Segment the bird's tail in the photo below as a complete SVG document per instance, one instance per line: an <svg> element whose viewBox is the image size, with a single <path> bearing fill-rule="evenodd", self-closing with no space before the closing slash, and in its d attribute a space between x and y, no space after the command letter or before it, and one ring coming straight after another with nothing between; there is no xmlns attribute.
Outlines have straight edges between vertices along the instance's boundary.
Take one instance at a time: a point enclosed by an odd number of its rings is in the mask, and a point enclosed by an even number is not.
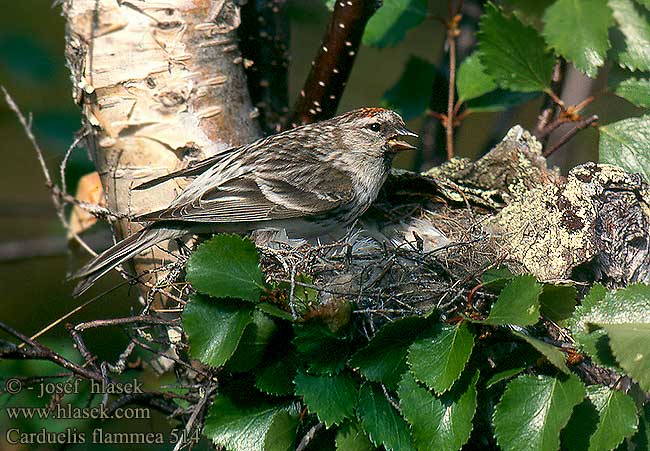
<svg viewBox="0 0 650 451"><path fill-rule="evenodd" d="M147 227L117 243L93 259L70 277L70 279L82 279L77 285L73 292L73 296L78 297L91 287L96 281L107 273L116 266L160 242L181 237L187 233L184 229L175 228L161 224L160 226L154 225Z"/></svg>

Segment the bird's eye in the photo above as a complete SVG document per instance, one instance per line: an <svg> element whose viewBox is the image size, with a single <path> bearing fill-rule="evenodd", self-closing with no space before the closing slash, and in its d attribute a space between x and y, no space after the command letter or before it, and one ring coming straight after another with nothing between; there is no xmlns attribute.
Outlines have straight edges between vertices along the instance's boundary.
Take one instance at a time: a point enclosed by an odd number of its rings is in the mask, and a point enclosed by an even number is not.
<svg viewBox="0 0 650 451"><path fill-rule="evenodd" d="M378 132L380 129L381 128L379 123L371 123L369 126L370 130L375 131L373 132Z"/></svg>

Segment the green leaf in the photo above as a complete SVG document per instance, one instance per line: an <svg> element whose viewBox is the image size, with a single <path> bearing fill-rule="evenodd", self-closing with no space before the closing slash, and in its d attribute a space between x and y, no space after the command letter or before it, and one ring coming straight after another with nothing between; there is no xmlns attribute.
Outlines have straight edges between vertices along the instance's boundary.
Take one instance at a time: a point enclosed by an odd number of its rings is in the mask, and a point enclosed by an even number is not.
<svg viewBox="0 0 650 451"><path fill-rule="evenodd" d="M468 110L470 110L475 113L484 112L497 112L506 110L514 106L525 103L538 97L541 93L537 92L528 92L524 93L520 92L514 92L501 89L497 89L479 97L468 101L466 104Z"/></svg>
<svg viewBox="0 0 650 451"><path fill-rule="evenodd" d="M246 327L251 321L252 306L233 301L218 299L212 299L202 295L193 295L185 306L182 317L183 329L188 337L189 350L191 357L213 367L218 367L224 364L233 354L238 345Z"/></svg>
<svg viewBox="0 0 650 451"><path fill-rule="evenodd" d="M197 291L219 298L230 297L257 302L264 288L264 277L259 266L259 256L254 244L250 240L234 235L221 234L214 237L208 241L198 246L191 256L187 264L187 279Z"/></svg>
<svg viewBox="0 0 650 451"><path fill-rule="evenodd" d="M555 322L560 323L570 317L575 309L577 292L573 285L560 285L544 284L542 293L539 298L540 306L540 311L542 316Z"/></svg>
<svg viewBox="0 0 650 451"><path fill-rule="evenodd" d="M567 374L571 374L566 364L566 355L554 346L536 338L518 332L512 331L514 335L527 342L543 355L550 363L563 372Z"/></svg>
<svg viewBox="0 0 650 451"><path fill-rule="evenodd" d="M256 309L252 313L252 320L246 327L243 335L235 352L228 362L226 368L231 371L240 372L247 371L258 365L262 359L266 348L277 329L274 321L262 312Z"/></svg>
<svg viewBox="0 0 650 451"><path fill-rule="evenodd" d="M589 440L589 451L607 451L616 448L626 438L631 436L637 430L638 424L638 418L635 404L633 399L628 395L620 391L611 389L604 386L592 386L587 388L587 394L589 399L595 406L599 415L599 422L596 430Z"/></svg>
<svg viewBox="0 0 650 451"><path fill-rule="evenodd" d="M650 286L637 284L607 294L598 302L590 305L588 309L582 310L572 324L573 328L579 332L590 331L595 327L605 330L609 339L609 344L619 365L646 391L650 391L650 358L648 351L650 347Z"/></svg>
<svg viewBox="0 0 650 451"><path fill-rule="evenodd" d="M273 304L266 302L262 302L256 305L256 307L259 310L271 316L284 320L289 321L293 321L293 318L291 314L281 309L277 306Z"/></svg>
<svg viewBox="0 0 650 451"><path fill-rule="evenodd" d="M358 399L358 385L349 374L343 374L331 376L315 376L299 373L295 380L295 393L302 397L310 412L316 414L321 422L325 423L327 428L340 423L345 419L353 418Z"/></svg>
<svg viewBox="0 0 650 451"><path fill-rule="evenodd" d="M639 414L640 414L638 430L637 434L631 439L635 451L650 451L650 403L646 403L643 407L640 408Z"/></svg>
<svg viewBox="0 0 650 451"><path fill-rule="evenodd" d="M498 85L503 88L521 92L542 91L549 87L555 60L552 54L547 52L544 40L532 27L525 25L513 14L506 15L492 3L488 3L485 8L485 13L481 19L478 35L479 54L486 73L493 78Z"/></svg>
<svg viewBox="0 0 650 451"><path fill-rule="evenodd" d="M293 383L297 369L297 362L296 356L291 353L286 358L276 361L267 366L259 368L255 370L255 385L258 389L267 394L283 396L295 393Z"/></svg>
<svg viewBox="0 0 650 451"><path fill-rule="evenodd" d="M436 67L429 62L418 57L411 56L407 62L403 72L398 80L384 95L382 101L382 106L395 110L407 121L421 115L426 109L429 103L430 98L422 93L430 90L436 76Z"/></svg>
<svg viewBox="0 0 650 451"><path fill-rule="evenodd" d="M385 324L366 346L355 353L348 363L350 367L357 369L368 380L382 383L391 388L396 388L403 373L407 370L406 361L407 350L414 340L431 322L422 317L407 317Z"/></svg>
<svg viewBox="0 0 650 451"><path fill-rule="evenodd" d="M627 119L600 127L599 158L600 162L613 164L621 167L629 172L642 174L646 180L650 180L650 153L647 149L650 145L650 114L639 117Z"/></svg>
<svg viewBox="0 0 650 451"><path fill-rule="evenodd" d="M363 37L363 44L382 48L395 45L403 40L408 30L418 25L426 18L427 12L427 0L384 0L383 5L374 14L367 23Z"/></svg>
<svg viewBox="0 0 650 451"><path fill-rule="evenodd" d="M559 448L560 440L560 433L569 420L574 406L581 402L585 394L585 389L581 382L575 377L570 377L563 381L547 376L533 376L525 375L512 380L508 385L494 412L493 421L497 442L500 448L505 451L519 451L523 450L540 451L554 451Z"/></svg>
<svg viewBox="0 0 650 451"><path fill-rule="evenodd" d="M567 326L582 351L591 357L598 365L612 368L616 368L617 364L609 346L609 340L604 329L593 330L587 323L592 320L596 320L601 316L596 309L608 292L601 284L594 284L586 297L582 300L582 304L576 308L573 315L567 322Z"/></svg>
<svg viewBox="0 0 650 451"><path fill-rule="evenodd" d="M516 277L507 266L500 266L498 267L489 269L481 275L481 280L484 285L491 284L497 282L503 282L508 281Z"/></svg>
<svg viewBox="0 0 650 451"><path fill-rule="evenodd" d="M463 61L458 70L456 85L458 93L459 101L465 101L479 97L496 89L497 85L491 77L485 73L485 70L480 60L478 53L475 51Z"/></svg>
<svg viewBox="0 0 650 451"><path fill-rule="evenodd" d="M608 35L609 28L613 23L612 13L607 4L607 0L592 0L588 2L581 0L558 0L546 10L543 19L545 24L543 34L550 46L554 48L558 54L574 64L576 68L593 79L597 75L598 69L605 63L606 53L610 46Z"/></svg>
<svg viewBox="0 0 650 451"><path fill-rule="evenodd" d="M359 424L355 423L347 422L342 426L341 426L337 432L335 442L336 440L336 451L372 451L374 448L370 440Z"/></svg>
<svg viewBox="0 0 650 451"><path fill-rule="evenodd" d="M400 383L398 393L400 401L400 408L410 425L415 444L419 451L457 451L468 441L472 428L472 420L476 411L477 401L476 383L480 374L476 372L473 378L466 377L461 379L450 392L438 398L417 383L411 374L406 373Z"/></svg>
<svg viewBox="0 0 650 451"><path fill-rule="evenodd" d="M415 451L411 439L408 426L397 410L392 406L380 389L379 389L367 383L361 387L360 392L359 403L357 412L364 429L368 434L374 445L379 446L383 444L387 451Z"/></svg>
<svg viewBox="0 0 650 451"><path fill-rule="evenodd" d="M562 436L562 441L566 448L575 451L608 451L617 447L624 439L633 435L638 426L638 418L635 404L632 398L625 393L603 386L596 385L587 387L587 399L576 407L569 423Z"/></svg>
<svg viewBox="0 0 650 451"><path fill-rule="evenodd" d="M348 357L349 349L349 338L332 332L324 325L319 323L308 323L306 324L294 324L295 337L293 341L301 357L308 365L313 372L331 374L337 373L345 364Z"/></svg>
<svg viewBox="0 0 650 451"><path fill-rule="evenodd" d="M608 0L608 3L619 26L620 31L623 35L625 47L618 55L618 61L621 66L633 70L639 70L646 71L650 70L650 23L647 18L647 16L636 7L632 0Z"/></svg>
<svg viewBox="0 0 650 451"><path fill-rule="evenodd" d="M233 451L289 451L293 449L298 421L297 415L285 406L262 406L250 409L242 409L237 407L228 399L222 396L215 399L206 417L203 432L215 444Z"/></svg>
<svg viewBox="0 0 650 451"><path fill-rule="evenodd" d="M486 388L488 389L502 381L509 379L521 373L527 367L517 367L501 371L496 373L486 381Z"/></svg>
<svg viewBox="0 0 650 451"><path fill-rule="evenodd" d="M614 324L598 323L597 325L605 329L610 340L610 345L614 355L620 366L646 391L650 391L650 323L624 323Z"/></svg>
<svg viewBox="0 0 650 451"><path fill-rule="evenodd" d="M471 354L474 344L474 335L467 322L463 321L456 326L437 324L431 337L422 338L416 341L408 348L408 363L415 378L439 394L447 391L460 376Z"/></svg>
<svg viewBox="0 0 650 451"><path fill-rule="evenodd" d="M646 108L650 108L650 74L644 72L645 78L640 78L632 77L622 80L618 80L610 86L612 90L616 95L625 99L631 103L639 107Z"/></svg>
<svg viewBox="0 0 650 451"><path fill-rule="evenodd" d="M500 293L498 298L492 307L489 316L484 322L487 324L499 325L508 324L514 324L523 326L535 324L539 318L539 297L543 289L542 285L538 283L534 277L530 275L522 275L511 280Z"/></svg>

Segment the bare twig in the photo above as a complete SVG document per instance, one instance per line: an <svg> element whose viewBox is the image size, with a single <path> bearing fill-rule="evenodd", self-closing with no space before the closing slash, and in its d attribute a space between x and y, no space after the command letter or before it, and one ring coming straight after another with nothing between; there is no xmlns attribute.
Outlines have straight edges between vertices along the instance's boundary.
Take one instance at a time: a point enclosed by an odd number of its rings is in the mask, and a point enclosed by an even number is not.
<svg viewBox="0 0 650 451"><path fill-rule="evenodd" d="M538 118L538 120L533 130L533 134L544 143L548 139L548 134L543 132L553 117L557 115L558 106L551 96L547 95ZM559 58L554 68L550 88L551 92L560 92L563 84L566 71L566 62L563 58Z"/></svg>
<svg viewBox="0 0 650 451"><path fill-rule="evenodd" d="M326 32L316 57L312 63L312 67L294 108L293 116L290 122L292 126L309 123L331 117L335 114L358 51L362 36L367 22L381 4L380 0L346 0L335 2L334 9Z"/></svg>
<svg viewBox="0 0 650 451"><path fill-rule="evenodd" d="M70 333L76 348L85 361L87 366L89 366L94 369L97 370L95 363L96 357L91 354L86 345L80 333L74 329L75 328L69 323L65 325L66 330Z"/></svg>
<svg viewBox="0 0 650 451"><path fill-rule="evenodd" d="M307 432L302 438L300 442L296 448L296 451L303 451L307 449L309 445L318 433L320 431L325 427L324 423L320 422L310 428Z"/></svg>
<svg viewBox="0 0 650 451"><path fill-rule="evenodd" d="M448 94L447 113L445 125L446 137L446 147L447 159L450 160L454 157L453 138L453 131L455 124L455 114L457 110L454 106L455 97L456 59L456 45L457 39L460 35L461 31L458 25L461 19L460 13L463 1L461 0L454 13L453 0L448 0L449 15L449 19L446 24L447 30L447 42L449 50L449 81Z"/></svg>
<svg viewBox="0 0 650 451"><path fill-rule="evenodd" d="M568 132L556 143L551 147L544 150L543 155L544 157L548 157L551 155L573 138L578 132L588 127L593 125L599 119L598 115L593 115L589 117L578 122L575 127Z"/></svg>
<svg viewBox="0 0 650 451"><path fill-rule="evenodd" d="M180 324L180 319L166 319L149 316L133 316L131 317L127 317L101 320L97 320L81 323L75 326L74 329L78 331L83 331L87 329L101 327L114 326L128 324L162 325L176 325Z"/></svg>

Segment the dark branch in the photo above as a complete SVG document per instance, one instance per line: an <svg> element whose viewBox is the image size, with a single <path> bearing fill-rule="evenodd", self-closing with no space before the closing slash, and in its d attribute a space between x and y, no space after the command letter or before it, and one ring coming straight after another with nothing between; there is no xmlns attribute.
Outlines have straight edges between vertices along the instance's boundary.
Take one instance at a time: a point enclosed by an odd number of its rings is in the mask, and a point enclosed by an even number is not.
<svg viewBox="0 0 650 451"><path fill-rule="evenodd" d="M534 129L533 133L544 145L548 138L549 134L546 129L553 118L557 115L559 107L556 102L551 96L547 95L545 98L543 106ZM560 58L554 68L551 84L550 88L551 92L561 92L562 87L566 71L566 61L562 58Z"/></svg>
<svg viewBox="0 0 650 451"><path fill-rule="evenodd" d="M584 129L590 126L596 122L600 118L596 115L589 116L590 117L578 122L575 127L568 132L556 143L550 148L546 149L543 153L543 157L548 157L551 155L573 138L579 131Z"/></svg>
<svg viewBox="0 0 650 451"><path fill-rule="evenodd" d="M371 17L381 4L381 0L346 0L336 1L332 15L317 55L312 64L311 70L297 100L292 118L290 122L292 126L313 122L334 116L356 57L366 24Z"/></svg>
<svg viewBox="0 0 650 451"><path fill-rule="evenodd" d="M252 63L246 66L248 87L253 102L260 112L260 124L267 134L276 133L282 129L286 123L289 114L288 101L288 67L290 58L289 45L290 35L289 20L286 12L287 8L287 0L249 0L242 8L242 23L239 29L241 51L245 59Z"/></svg>

